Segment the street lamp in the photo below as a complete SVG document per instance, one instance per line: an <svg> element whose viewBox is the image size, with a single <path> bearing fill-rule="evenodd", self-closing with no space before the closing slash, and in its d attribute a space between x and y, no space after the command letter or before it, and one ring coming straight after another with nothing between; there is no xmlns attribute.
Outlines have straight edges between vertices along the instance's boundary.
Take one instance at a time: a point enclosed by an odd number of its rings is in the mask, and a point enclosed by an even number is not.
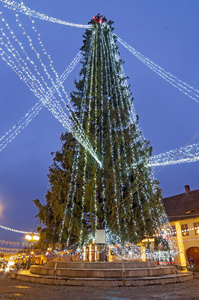
<svg viewBox="0 0 199 300"><path fill-rule="evenodd" d="M27 234L25 237L26 240L30 242L34 242L39 241L40 238L39 235L37 235L31 234L33 235Z"/></svg>
<svg viewBox="0 0 199 300"><path fill-rule="evenodd" d="M27 234L25 237L25 238L29 243L29 248L30 248L29 252L29 256L28 269L30 268L30 263L31 265L30 258L30 254L32 253L30 253L32 246L33 242L35 242L39 241L40 237L39 235L33 234Z"/></svg>

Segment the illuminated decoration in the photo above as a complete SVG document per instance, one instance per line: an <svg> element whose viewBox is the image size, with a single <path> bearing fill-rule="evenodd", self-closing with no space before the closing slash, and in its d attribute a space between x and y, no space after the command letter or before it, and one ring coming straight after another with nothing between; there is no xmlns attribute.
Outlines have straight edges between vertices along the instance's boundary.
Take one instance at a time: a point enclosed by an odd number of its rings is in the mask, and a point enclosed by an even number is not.
<svg viewBox="0 0 199 300"><path fill-rule="evenodd" d="M37 235L33 234L32 235L28 234L25 236L25 239L30 242L34 242L39 241L40 237L37 233Z"/></svg>
<svg viewBox="0 0 199 300"><path fill-rule="evenodd" d="M49 17L44 14L36 12L36 11L29 8L23 5L25 4L20 4L14 1L4 0L0 0L3 6L9 9L11 9L11 7L17 11L23 14L29 15L33 17L41 19L47 21L60 24L74 27L85 28L89 28L92 26L86 25L76 24L60 20L53 17Z"/></svg>
<svg viewBox="0 0 199 300"><path fill-rule="evenodd" d="M172 165L176 164L187 163L195 162L199 160L199 143L197 143L195 144L189 145L185 147L182 147L178 149L171 150L167 152L159 154L160 155L154 155L149 163L149 166L154 166L152 167L161 166Z"/></svg>
<svg viewBox="0 0 199 300"><path fill-rule="evenodd" d="M181 227L180 222L175 222L176 230L177 243L178 245L179 250L180 264L182 266L186 266L187 264L185 256L185 251L184 247L183 240L181 232Z"/></svg>
<svg viewBox="0 0 199 300"><path fill-rule="evenodd" d="M8 248L0 247L0 251L4 251L2 252L6 251L7 253L7 251L12 252L18 252L22 250L19 248Z"/></svg>
<svg viewBox="0 0 199 300"><path fill-rule="evenodd" d="M1 225L0 224L0 228L10 231L16 232L17 233L26 234L30 234L30 232L24 231L22 231L14 229ZM36 235L38 235L38 233L33 233Z"/></svg>
<svg viewBox="0 0 199 300"><path fill-rule="evenodd" d="M11 241L0 240L0 244L3 244L12 246L16 247L14 246L20 246L20 243L19 242L15 242Z"/></svg>
<svg viewBox="0 0 199 300"><path fill-rule="evenodd" d="M146 261L146 251L145 253L146 250L144 245L142 243L141 246L141 259L142 261Z"/></svg>
<svg viewBox="0 0 199 300"><path fill-rule="evenodd" d="M182 81L170 73L165 71L165 70L141 54L132 47L125 42L120 38L117 35L117 40L131 53L147 66L153 71L160 76L169 83L183 93L193 100L199 103L199 90L196 89Z"/></svg>
<svg viewBox="0 0 199 300"><path fill-rule="evenodd" d="M43 105L41 101L40 101L30 110L29 110L23 118L7 132L0 138L0 153L21 131L21 130L25 128L40 111L43 107ZM59 82L63 83L64 82L80 60L82 56L80 52L79 52L68 67L66 69L61 76L59 80L58 84L59 86ZM53 94L56 91L52 91Z"/></svg>
<svg viewBox="0 0 199 300"><path fill-rule="evenodd" d="M41 102L38 102L32 109L28 111L24 117L15 125L9 131L5 133L5 135L1 137L0 142L0 152L18 135L21 131L21 130L25 128L40 111L42 109L43 105Z"/></svg>
<svg viewBox="0 0 199 300"><path fill-rule="evenodd" d="M9 142L13 140L18 133L36 116L42 107L42 102L62 124L67 130L71 131L78 140L91 154L102 167L102 165L92 148L90 148L90 144L81 129L81 126L76 119L75 124L75 127L64 114L60 106L60 103L56 101L56 105L48 101L41 100L41 103L32 108L23 119L23 124L20 123L22 120L9 131L11 136L6 138L5 142L0 144L0 151L6 147ZM40 93L46 94L38 81L31 72L28 71L27 63L19 56L19 54L10 42L8 36L5 35L1 27L1 34L7 39L7 43L1 41L1 43L7 50L7 52L1 48L1 54L2 58L18 75L35 94L37 97L41 98ZM49 55L48 55L40 37L35 27L34 22L31 18L31 16L62 24L86 28L91 28L91 25L83 25L66 22L49 17L28 8L23 3L19 4L14 1L0 0L3 6L13 10L15 14L18 24L23 30L23 34L25 34L28 39L31 48L35 53L44 69L48 78L53 83L45 65L40 58L41 56L36 50L33 45L32 40L26 33L15 11L28 15L32 24L32 28L37 35L39 43L42 47L43 52L49 58L50 66L57 78L58 78ZM133 54L155 72L175 87L176 87L185 94L197 102L199 102L199 91L174 76L141 54L117 36L117 40ZM174 159L166 159L168 152L160 154L154 157L149 165L150 166L172 165L174 164L195 162L199 160L198 152L192 153L195 145L192 145L180 158ZM20 68L22 61L26 67L23 68L27 76L25 76L19 67L16 65L14 60L11 60L11 55L18 61ZM62 101L64 101L56 85L54 85L54 91L50 90L47 94L47 98L51 97L56 90L60 96ZM97 23L105 24L105 21L101 18L93 17L94 21ZM132 117L132 121L135 121L135 113L133 103L131 108ZM13 38L17 39L13 31L9 27L9 25L5 22L7 27L11 32ZM31 65L34 65L34 60L27 56L26 58ZM24 48L20 42L16 40L20 46L24 52ZM69 100L67 94L64 92L68 102ZM3 17L2 21L6 21ZM40 73L37 73L41 78ZM40 92L37 91L39 87ZM46 82L44 82L47 88ZM37 85L37 88L33 85ZM61 112L62 118L60 115Z"/></svg>
<svg viewBox="0 0 199 300"><path fill-rule="evenodd" d="M62 136L62 148L55 155L55 159L49 177L51 188L46 197L46 206L42 206L44 216L46 213L45 209L52 206L52 210L57 204L61 209L60 214L56 212L54 217L52 212L51 225L44 230L51 230L50 234L58 244L57 248L62 247L66 253L73 243L79 244L76 253L83 251L85 260L85 253L95 240L95 231L101 229L105 230L106 244L112 246L112 251L118 256L126 259L130 250L132 258L141 258L141 247L135 245L145 238L162 237L168 234L169 225L161 201L161 194L153 175L152 167L147 167L150 161L151 151L139 127L138 120L132 101L131 93L127 81L116 44L116 37L113 33L111 25L102 16L98 16L91 21L93 30L87 30L82 48L82 68L80 72L80 78L76 85L76 89L71 95L71 102L76 109L76 114L83 131L90 141L93 149L102 162L102 168L91 158L79 142L74 141L69 133ZM177 248L168 235L168 245L176 254Z"/></svg>
<svg viewBox="0 0 199 300"><path fill-rule="evenodd" d="M155 186L151 168L154 164L149 157L137 157L135 143L139 144L139 150L146 151L145 140L137 122L134 107L131 102L130 92L115 44L116 36L112 34L108 24L100 17L93 17L94 25L89 25L85 28L93 28L89 46L92 52L87 51L88 56L86 57L87 69L85 73L81 111L81 116L77 116L58 76L55 70L51 59L47 52L30 16L36 17L37 13L26 8L24 4L20 5L13 1L0 0L5 5L13 10L18 24L29 43L31 54L34 54L34 58L29 54L1 14L5 27L1 29L1 57L26 84L39 100L38 111L34 107L30 112L27 118L28 122L35 112L35 116L42 105L46 106L59 121L77 140L76 154L74 159L67 204L64 213L60 235L61 239L65 224L65 217L70 209L70 216L68 230L67 245L69 245L72 220L75 208L75 194L78 188L77 183L77 173L80 168L80 159L83 153L84 166L82 177L82 185L83 193L80 200L82 209L80 218L81 222L79 240L80 246L85 240L83 222L85 221L86 190L88 182L87 173L90 164L87 150L98 163L102 170L95 166L93 168L93 181L94 187L92 191L93 211L91 218L94 224L93 228L94 232L98 225L98 219L99 205L97 201L99 185L102 191L102 201L104 212L104 224L107 240L110 245L113 239L120 244L122 231L128 236L128 221L122 220L122 216L126 216L129 206L133 222L133 233L139 238L139 227L135 207L139 204L139 215L143 228L143 232L147 237L147 218L153 221L154 231L159 225L161 218L161 208L154 207L150 200L151 188L155 196L158 190ZM175 77L141 55L119 38L118 41L164 79L197 102L198 91ZM106 166L104 157L108 148L112 167L113 197L112 201L115 206L115 220L112 227L117 227L118 234L114 235L108 220L110 212L114 210L113 206L107 210ZM30 17L31 25L37 37L37 41L43 50L41 55L25 30L15 11L22 12ZM130 137L134 135L133 142L127 146L126 131ZM140 178L144 175L149 180L140 187ZM131 166L133 166L134 178L134 187L130 179L132 173ZM128 153L131 153L133 163L129 164ZM44 61L43 55L48 58L48 67ZM124 118L124 111L127 111L127 122ZM35 64L35 55L39 62L39 66ZM109 138L108 147L106 142L107 134ZM124 170L127 175L127 180L123 176ZM103 165L98 157L97 152L102 159ZM125 187L129 192L126 198ZM101 78L99 82L95 81L97 77ZM43 16L48 20L53 21L49 17ZM94 234L92 232L89 236L93 238ZM160 215L160 220L155 216ZM83 112L87 109L87 115ZM117 111L117 117L113 113ZM142 199L146 199L146 204ZM148 214L146 219L146 209Z"/></svg>
<svg viewBox="0 0 199 300"><path fill-rule="evenodd" d="M34 22L29 15L32 26L32 28L35 32L40 46L44 55L44 59L37 51L36 47L33 43L33 41L27 33L18 16L14 10L13 11L17 22L23 33L28 40L31 54L29 55L22 44L16 36L14 32L10 27L1 13L2 20L5 25L5 29L1 28L1 55L2 58L25 83L30 89L42 102L68 131L71 131L78 141L86 148L99 164L101 167L101 164L88 139L85 135L77 118L73 107L70 103L70 100L53 66L53 63L44 46L40 36L35 27ZM39 62L37 66L31 57L33 54ZM53 94L54 90L62 102L58 101ZM53 77L55 74L56 82L50 74L48 68L53 72ZM47 67L44 62L45 57L47 57L49 66ZM19 52L15 47L19 48L20 52L22 52L24 59L20 56ZM8 31L12 39L12 42L9 37L4 31ZM43 71L46 76L46 81L42 75ZM52 88L49 87L48 81L52 84ZM67 106L64 99L68 102ZM13 43L17 44L14 47Z"/></svg>

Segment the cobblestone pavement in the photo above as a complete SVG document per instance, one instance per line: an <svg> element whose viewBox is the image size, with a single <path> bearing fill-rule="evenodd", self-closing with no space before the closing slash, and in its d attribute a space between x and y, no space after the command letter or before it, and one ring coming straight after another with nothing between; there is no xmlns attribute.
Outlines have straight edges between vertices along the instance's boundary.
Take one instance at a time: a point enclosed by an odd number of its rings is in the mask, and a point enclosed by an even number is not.
<svg viewBox="0 0 199 300"><path fill-rule="evenodd" d="M77 300L81 299L86 300L126 300L131 299L135 300L137 299L142 300L155 299L174 300L178 299L183 300L191 300L189 299L199 300L199 279L194 279L194 280L182 283L161 285L137 287L108 288L80 287L61 286L51 285L47 285L25 282L11 279L9 275L0 274L0 300L9 299L38 300L60 300L64 299L71 300Z"/></svg>

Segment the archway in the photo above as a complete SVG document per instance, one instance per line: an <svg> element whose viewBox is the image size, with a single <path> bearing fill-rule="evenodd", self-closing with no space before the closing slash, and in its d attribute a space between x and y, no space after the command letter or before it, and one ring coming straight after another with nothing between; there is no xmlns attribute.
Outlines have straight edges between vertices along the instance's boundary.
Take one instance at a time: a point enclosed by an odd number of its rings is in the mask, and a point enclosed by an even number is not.
<svg viewBox="0 0 199 300"><path fill-rule="evenodd" d="M189 248L188 248L186 252L187 252L188 261L190 262L190 258L194 259L193 260L193 263L197 265L199 265L199 247L191 247Z"/></svg>

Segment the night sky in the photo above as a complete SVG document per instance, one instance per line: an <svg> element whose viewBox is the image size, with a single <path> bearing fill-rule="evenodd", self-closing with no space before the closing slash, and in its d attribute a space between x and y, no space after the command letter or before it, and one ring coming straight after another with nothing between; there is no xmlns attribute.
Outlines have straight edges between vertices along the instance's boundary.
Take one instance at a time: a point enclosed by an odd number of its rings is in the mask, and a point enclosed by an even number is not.
<svg viewBox="0 0 199 300"><path fill-rule="evenodd" d="M198 55L199 51L199 0L178 0L158 1L152 0L126 1L110 0L92 1L39 0L29 1L24 0L25 5L36 11L65 21L82 24L86 24L95 14L100 13L114 21L115 33L138 51L169 72L185 82L198 89L199 67ZM0 153L0 224L14 229L29 231L35 230L37 221L35 217L37 211L32 201L37 198L43 201L48 185L47 173L52 161L52 153L60 148L60 136L63 130L62 126L47 109L43 108L27 127ZM199 104L195 102L170 85L160 77L154 73L118 43L121 58L125 61L124 68L126 74L129 78L136 111L140 119L140 125L144 133L145 138L150 141L153 148L153 154L158 154L183 146L199 132L198 119ZM0 59L0 138L18 122L37 101L34 95L8 66ZM56 70L60 76L76 55L82 45L82 37L84 29L76 28L34 19L36 27L48 52L52 58ZM199 188L199 162L165 167L156 176L160 183L163 197L184 193L184 185L188 184L192 190ZM74 88L74 78L77 78L80 68L79 63L64 83L68 95ZM25 236L0 229L0 239L16 241L22 241ZM10 26L14 29L16 25L12 12L0 5L0 10L8 21ZM19 17L25 26L30 24L28 17L19 13ZM192 142L199 143L199 136ZM161 168L156 167L155 172Z"/></svg>

